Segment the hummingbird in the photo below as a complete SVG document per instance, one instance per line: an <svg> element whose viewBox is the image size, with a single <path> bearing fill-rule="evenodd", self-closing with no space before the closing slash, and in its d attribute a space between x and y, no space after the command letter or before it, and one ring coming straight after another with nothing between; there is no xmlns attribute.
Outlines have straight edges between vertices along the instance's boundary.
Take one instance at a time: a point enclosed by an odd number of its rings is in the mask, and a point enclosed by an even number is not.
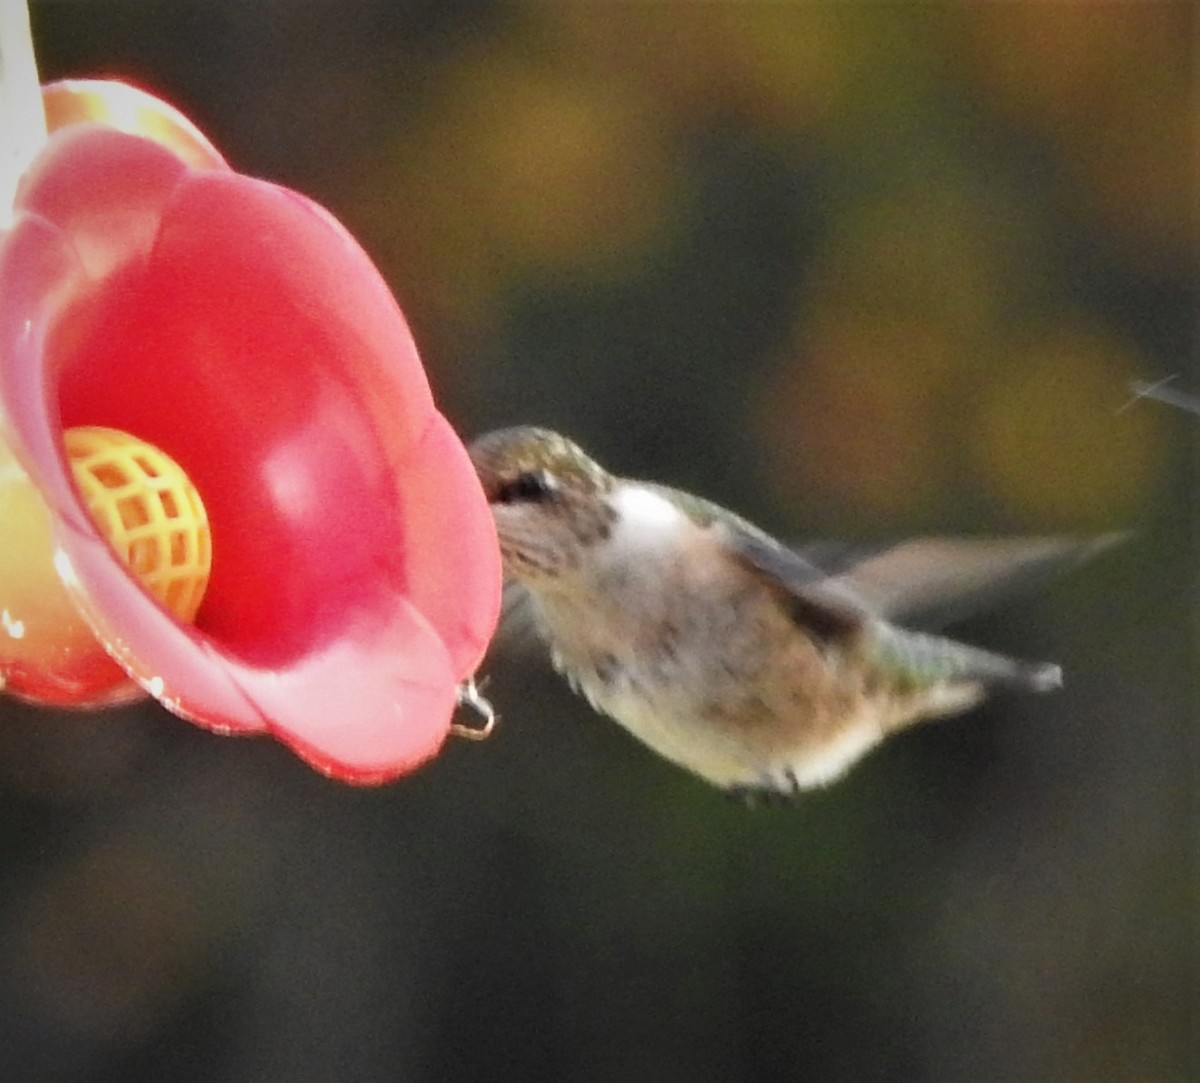
<svg viewBox="0 0 1200 1083"><path fill-rule="evenodd" d="M1059 687L1063 677L1057 664L1022 661L895 623L898 619L952 615L959 604L990 595L1014 582L1087 554L1096 544L1067 539L917 539L871 554L794 549L719 505L657 483L614 476L566 437L547 429L525 426L485 434L468 449L495 519L506 579L549 647L553 664L598 712L609 716L653 751L737 797L789 798L835 780L885 737L923 720L967 711L995 688L1042 693Z"/></svg>

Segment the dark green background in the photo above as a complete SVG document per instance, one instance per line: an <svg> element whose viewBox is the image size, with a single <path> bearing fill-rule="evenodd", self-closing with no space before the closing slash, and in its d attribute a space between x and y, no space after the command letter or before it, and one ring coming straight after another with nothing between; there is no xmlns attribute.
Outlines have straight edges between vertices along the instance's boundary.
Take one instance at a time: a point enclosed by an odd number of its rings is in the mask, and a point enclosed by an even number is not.
<svg viewBox="0 0 1200 1083"><path fill-rule="evenodd" d="M389 277L414 328L442 407L465 435L519 421L566 429L615 469L700 489L789 536L1137 529L1133 542L1052 588L957 630L999 650L1062 662L1068 683L1056 696L1006 701L893 741L834 787L785 810L748 812L648 753L569 694L537 660L499 659L489 665L502 727L486 745L453 744L417 775L374 791L322 780L275 743L219 739L149 706L85 717L0 705L0 1057L11 1080L360 1081L1177 1080L1197 1079L1196 418L1144 401L1121 412L1131 379L1172 375L1196 389L1196 24L1189 4L793 5L175 2L33 4L42 76L122 75L178 103L239 168L312 194L347 223Z"/></svg>

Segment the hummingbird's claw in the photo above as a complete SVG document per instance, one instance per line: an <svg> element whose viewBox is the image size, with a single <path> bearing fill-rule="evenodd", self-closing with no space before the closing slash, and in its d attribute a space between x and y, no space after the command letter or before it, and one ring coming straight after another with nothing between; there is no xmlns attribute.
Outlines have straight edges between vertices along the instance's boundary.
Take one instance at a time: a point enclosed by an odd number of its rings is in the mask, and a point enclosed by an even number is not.
<svg viewBox="0 0 1200 1083"><path fill-rule="evenodd" d="M795 805L798 801L802 791L798 778L790 767L783 771L781 776L764 775L760 783L736 785L725 790L726 797L749 808L765 807L775 808Z"/></svg>
<svg viewBox="0 0 1200 1083"><path fill-rule="evenodd" d="M483 721L480 726L470 726L459 723L451 723L450 732L456 736L475 741L485 740L491 735L498 717L490 702L481 693L473 676L459 684L456 690L457 703L461 707L467 707L474 711Z"/></svg>
<svg viewBox="0 0 1200 1083"><path fill-rule="evenodd" d="M737 785L723 790L724 794L730 801L741 805L747 808L754 808L758 806L761 792L757 787L745 785Z"/></svg>

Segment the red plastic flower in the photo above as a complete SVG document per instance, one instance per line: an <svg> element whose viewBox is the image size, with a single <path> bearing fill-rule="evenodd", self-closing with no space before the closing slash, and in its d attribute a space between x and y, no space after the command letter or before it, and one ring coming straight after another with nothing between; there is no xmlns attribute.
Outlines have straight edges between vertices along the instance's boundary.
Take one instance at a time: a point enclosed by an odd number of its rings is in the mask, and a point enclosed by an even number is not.
<svg viewBox="0 0 1200 1083"><path fill-rule="evenodd" d="M0 669L13 693L42 702L96 703L119 697L130 677L178 714L220 732L274 734L325 772L362 783L392 778L433 755L448 732L457 684L476 667L496 624L500 589L499 555L486 502L461 442L436 408L404 317L370 260L330 214L295 192L232 172L195 127L164 103L117 83L47 87L47 115L55 132L21 183L13 227L0 244L0 429L48 508L56 573L117 668L72 642L31 660L21 652L60 617L51 601L0 597ZM211 578L193 626L179 622L125 569L84 508L64 450L64 430L83 425L121 429L158 447L183 468L208 508L213 554Z"/></svg>

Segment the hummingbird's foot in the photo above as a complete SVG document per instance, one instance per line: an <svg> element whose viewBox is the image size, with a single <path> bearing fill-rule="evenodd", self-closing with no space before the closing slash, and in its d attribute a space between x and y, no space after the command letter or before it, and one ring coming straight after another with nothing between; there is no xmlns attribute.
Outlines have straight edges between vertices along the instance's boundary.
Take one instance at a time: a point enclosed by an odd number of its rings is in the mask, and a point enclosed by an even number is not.
<svg viewBox="0 0 1200 1083"><path fill-rule="evenodd" d="M760 790L756 787L747 785L736 785L723 790L724 795L732 802L739 804L747 808L754 808L758 806Z"/></svg>
<svg viewBox="0 0 1200 1083"><path fill-rule="evenodd" d="M481 693L473 676L458 685L456 692L457 706L470 708L483 720L480 726L469 726L459 723L451 723L450 732L457 736L476 741L484 740L490 736L495 726L498 717L490 702Z"/></svg>
<svg viewBox="0 0 1200 1083"><path fill-rule="evenodd" d="M791 768L787 768L779 775L764 775L761 782L753 784L742 784L728 788L725 792L727 797L749 808L764 807L778 808L797 804L802 790L795 772Z"/></svg>

